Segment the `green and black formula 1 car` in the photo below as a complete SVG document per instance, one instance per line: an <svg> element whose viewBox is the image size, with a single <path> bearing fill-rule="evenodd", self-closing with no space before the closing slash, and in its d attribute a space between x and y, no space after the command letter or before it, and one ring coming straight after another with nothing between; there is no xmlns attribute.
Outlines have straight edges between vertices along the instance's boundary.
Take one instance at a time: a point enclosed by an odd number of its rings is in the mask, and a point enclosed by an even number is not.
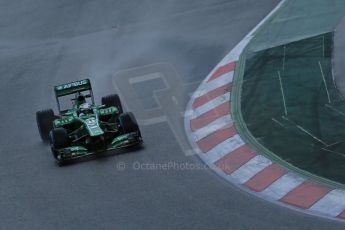
<svg viewBox="0 0 345 230"><path fill-rule="evenodd" d="M95 105L91 84L89 79L85 79L54 87L59 114L55 116L52 109L37 111L36 118L39 132L43 141L49 141L53 155L60 166L68 161L107 150L120 149L132 146L136 146L142 144L142 139L139 127L133 114L129 112L124 114L118 94L109 95L102 98L102 105L98 106ZM72 100L73 107L65 110L61 109L61 100L64 99L66 104L70 104Z"/></svg>

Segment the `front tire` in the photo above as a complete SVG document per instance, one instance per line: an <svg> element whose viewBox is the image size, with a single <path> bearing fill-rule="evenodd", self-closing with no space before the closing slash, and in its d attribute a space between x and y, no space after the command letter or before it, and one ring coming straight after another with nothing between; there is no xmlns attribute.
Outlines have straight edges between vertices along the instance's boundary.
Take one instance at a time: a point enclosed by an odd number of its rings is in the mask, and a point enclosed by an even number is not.
<svg viewBox="0 0 345 230"><path fill-rule="evenodd" d="M52 129L49 135L50 142L52 153L57 162L59 166L63 165L64 162L62 157L59 151L61 149L69 146L69 138L67 132L64 128L54 128L56 129Z"/></svg>
<svg viewBox="0 0 345 230"><path fill-rule="evenodd" d="M139 132L139 127L135 118L133 114L134 113L128 112L126 113L124 113L119 116L119 121L120 125L124 132L124 133Z"/></svg>
<svg viewBox="0 0 345 230"><path fill-rule="evenodd" d="M119 114L122 114L123 112L123 110L120 98L119 97L117 94L113 94L111 95L107 95L109 96L102 97L101 101L103 106L104 104L106 107L110 107L114 106L115 107L119 110Z"/></svg>
<svg viewBox="0 0 345 230"><path fill-rule="evenodd" d="M42 141L47 142L49 139L49 132L53 129L54 113L52 109L46 109L48 110L43 110L36 112L36 120L40 136L41 136Z"/></svg>

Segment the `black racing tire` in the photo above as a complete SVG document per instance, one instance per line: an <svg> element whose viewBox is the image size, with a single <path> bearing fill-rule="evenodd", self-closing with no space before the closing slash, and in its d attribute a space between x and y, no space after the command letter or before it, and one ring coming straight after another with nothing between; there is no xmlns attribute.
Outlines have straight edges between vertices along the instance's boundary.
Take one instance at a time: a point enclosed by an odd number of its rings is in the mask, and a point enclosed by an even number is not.
<svg viewBox="0 0 345 230"><path fill-rule="evenodd" d="M106 105L104 106L109 107L114 106L118 108L120 114L124 113L123 112L123 110L120 98L117 94L114 94L110 95L107 96L101 98L103 99L101 99L102 105Z"/></svg>
<svg viewBox="0 0 345 230"><path fill-rule="evenodd" d="M58 151L58 150L69 146L69 138L67 132L64 128L55 128L54 130L53 128L49 134L49 136L51 148L52 153L57 162L58 165L61 166L65 163Z"/></svg>
<svg viewBox="0 0 345 230"><path fill-rule="evenodd" d="M48 110L43 110L36 112L36 120L40 136L41 136L42 141L47 142L49 141L49 134L50 132L53 128L53 122L55 117L52 109L46 109Z"/></svg>
<svg viewBox="0 0 345 230"><path fill-rule="evenodd" d="M128 112L120 115L118 119L121 127L124 132L125 133L138 132L140 133L139 127L135 117L132 112Z"/></svg>
<svg viewBox="0 0 345 230"><path fill-rule="evenodd" d="M51 147L54 149L59 149L63 148L68 147L69 143L69 138L66 129L62 128L55 128L51 130L50 135L49 133Z"/></svg>

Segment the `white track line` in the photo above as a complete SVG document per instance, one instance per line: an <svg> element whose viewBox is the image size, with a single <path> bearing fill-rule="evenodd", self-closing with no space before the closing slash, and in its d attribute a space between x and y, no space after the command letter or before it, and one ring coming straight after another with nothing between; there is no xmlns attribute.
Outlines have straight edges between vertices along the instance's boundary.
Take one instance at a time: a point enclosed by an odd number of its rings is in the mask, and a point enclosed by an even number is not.
<svg viewBox="0 0 345 230"><path fill-rule="evenodd" d="M330 192L321 199L310 208L309 210L318 212L322 214L326 214L335 217L345 210L345 191L336 189Z"/></svg>
<svg viewBox="0 0 345 230"><path fill-rule="evenodd" d="M255 32L265 23L276 13L287 0L282 0L263 20L251 30L239 44L217 65L220 66L221 66L234 61L238 61L242 52L252 39L254 36Z"/></svg>
<svg viewBox="0 0 345 230"><path fill-rule="evenodd" d="M244 143L240 136L236 134L235 136L226 140L213 148L205 154L204 155L205 160L206 160L209 162L213 163L217 161L226 155L232 152L243 145L244 145Z"/></svg>
<svg viewBox="0 0 345 230"><path fill-rule="evenodd" d="M162 74L160 73L151 73L153 74L149 74L136 77L130 78L129 81L130 84L135 84L147 81L154 80L161 78L162 78Z"/></svg>
<svg viewBox="0 0 345 230"><path fill-rule="evenodd" d="M205 83L203 83L200 87L193 95L192 101L193 101L197 98L204 95L213 90L223 86L232 82L234 73L233 71L228 73L227 73L209 82Z"/></svg>
<svg viewBox="0 0 345 230"><path fill-rule="evenodd" d="M261 155L258 155L253 158L243 165L237 170L230 175L230 177L234 179L241 184L245 183L246 182L254 176L265 168L272 164L270 160L266 158Z"/></svg>
<svg viewBox="0 0 345 230"><path fill-rule="evenodd" d="M273 183L263 191L260 193L264 196L270 199L277 200L281 199L283 197L289 192L301 184L305 181L305 179L293 173L289 172L288 173L281 177Z"/></svg>
<svg viewBox="0 0 345 230"><path fill-rule="evenodd" d="M230 92L217 97L201 106L195 109L192 115L191 119L196 118L209 111L226 102L230 102L230 93Z"/></svg>
<svg viewBox="0 0 345 230"><path fill-rule="evenodd" d="M202 128L193 133L193 137L195 141L196 142L206 137L214 132L223 128L224 126L232 124L233 122L232 118L230 114L227 115L222 117L221 117Z"/></svg>

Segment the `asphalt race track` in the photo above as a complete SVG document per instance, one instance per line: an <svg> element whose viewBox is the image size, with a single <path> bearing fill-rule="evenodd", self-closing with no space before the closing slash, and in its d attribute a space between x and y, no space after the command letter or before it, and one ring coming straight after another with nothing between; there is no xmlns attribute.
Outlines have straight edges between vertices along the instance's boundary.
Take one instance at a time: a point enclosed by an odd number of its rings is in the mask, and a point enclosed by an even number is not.
<svg viewBox="0 0 345 230"><path fill-rule="evenodd" d="M190 95L216 64L277 4L278 0L209 0L167 1L149 0L145 1L75 0L28 0L24 1L0 0L0 103L1 107L0 162L0 229L237 229L266 229L270 230L301 229L344 229L344 224L306 215L274 205L245 193L236 187L224 181L208 169L194 169L204 165L197 156L191 156L181 129L183 120L178 114L183 113ZM139 119L145 143L144 149L128 154L111 153L104 157L85 161L59 168L54 162L48 147L40 141L34 116L37 110L51 107L56 110L52 87L57 84L84 78L89 76L93 82L96 99L100 101L100 97L120 90L126 108L133 111ZM163 164L173 166L168 169L163 168ZM193 166L194 170L186 169L186 165Z"/></svg>

